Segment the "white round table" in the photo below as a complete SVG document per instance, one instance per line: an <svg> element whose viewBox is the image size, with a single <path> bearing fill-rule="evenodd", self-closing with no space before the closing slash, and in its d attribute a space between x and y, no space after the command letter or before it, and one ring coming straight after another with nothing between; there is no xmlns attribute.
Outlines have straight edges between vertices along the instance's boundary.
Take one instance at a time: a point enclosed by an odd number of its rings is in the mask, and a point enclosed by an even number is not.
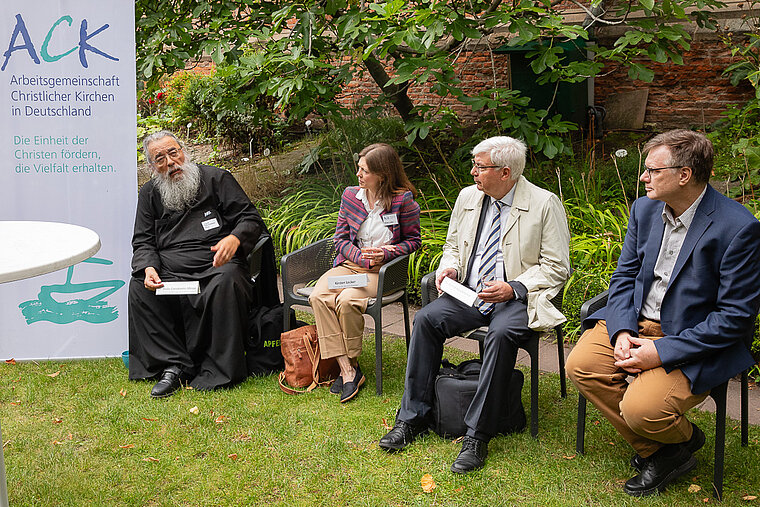
<svg viewBox="0 0 760 507"><path fill-rule="evenodd" d="M100 248L100 240L97 233L84 227L63 223L31 221L0 221L0 283L23 279L59 270L80 262L94 255Z"/></svg>
<svg viewBox="0 0 760 507"><path fill-rule="evenodd" d="M24 279L63 269L89 258L97 252L101 246L99 236L92 230L79 226L63 223L31 221L0 221L0 283ZM8 506L6 477L2 444L2 435L0 430L0 507Z"/></svg>

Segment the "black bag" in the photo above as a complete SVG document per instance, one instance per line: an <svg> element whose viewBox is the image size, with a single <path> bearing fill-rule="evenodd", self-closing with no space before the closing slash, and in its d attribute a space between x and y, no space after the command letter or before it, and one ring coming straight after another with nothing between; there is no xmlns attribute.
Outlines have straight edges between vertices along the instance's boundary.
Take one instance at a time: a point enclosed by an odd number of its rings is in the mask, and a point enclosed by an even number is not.
<svg viewBox="0 0 760 507"><path fill-rule="evenodd" d="M272 307L257 307L249 316L249 336L245 343L248 375L267 375L284 369L284 363L281 348L280 336L283 331L283 314L284 308L282 303ZM290 329L299 327L294 310L290 308Z"/></svg>
<svg viewBox="0 0 760 507"><path fill-rule="evenodd" d="M477 387L482 363L480 359L466 361L457 366L444 359L442 363L442 367L435 381L431 428L437 434L445 438L457 438L465 434L467 430L464 421L465 415L474 397ZM521 396L524 377L520 370L514 369L512 375L507 399L500 417L498 428L500 434L506 434L522 431L526 426L526 418Z"/></svg>

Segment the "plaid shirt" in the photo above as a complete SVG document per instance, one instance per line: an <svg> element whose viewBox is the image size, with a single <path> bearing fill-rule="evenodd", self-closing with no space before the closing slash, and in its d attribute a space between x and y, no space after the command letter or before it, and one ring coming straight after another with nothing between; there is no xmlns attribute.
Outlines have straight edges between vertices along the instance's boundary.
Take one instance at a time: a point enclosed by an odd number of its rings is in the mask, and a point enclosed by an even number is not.
<svg viewBox="0 0 760 507"><path fill-rule="evenodd" d="M370 267L369 260L361 258L361 251L357 244L357 231L366 218L368 214L362 201L356 197L359 186L346 187L342 197L334 238L337 254L334 264L335 267L347 259L366 268ZM407 191L393 197L391 209L382 211L380 216L396 214L398 224L388 225L393 234L390 244L397 245L394 251L385 250L384 263L398 256L408 254L418 249L421 245L420 224L419 220L420 208L414 199L411 192Z"/></svg>

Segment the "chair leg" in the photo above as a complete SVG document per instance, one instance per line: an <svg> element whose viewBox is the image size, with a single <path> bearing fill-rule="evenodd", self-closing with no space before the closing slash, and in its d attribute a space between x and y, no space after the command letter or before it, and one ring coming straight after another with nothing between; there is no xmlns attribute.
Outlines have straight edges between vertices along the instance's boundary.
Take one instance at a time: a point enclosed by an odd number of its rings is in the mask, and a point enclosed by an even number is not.
<svg viewBox="0 0 760 507"><path fill-rule="evenodd" d="M741 445L744 447L748 446L748 376L748 372L746 369L741 375Z"/></svg>
<svg viewBox="0 0 760 507"><path fill-rule="evenodd" d="M531 384L530 388L531 406L531 435L533 438L537 438L538 432L538 382L539 374L538 347L539 337L537 334L527 345L526 350L528 351L531 361Z"/></svg>
<svg viewBox="0 0 760 507"><path fill-rule="evenodd" d="M405 291L402 300L403 312L405 328L406 350L408 356L411 332L410 331L410 319L409 312L408 297Z"/></svg>
<svg viewBox="0 0 760 507"><path fill-rule="evenodd" d="M283 303L283 331L286 332L290 330L290 305L287 303Z"/></svg>
<svg viewBox="0 0 760 507"><path fill-rule="evenodd" d="M587 400L583 395L579 393L578 400L577 423L576 446L576 452L579 454L583 454L585 445L585 436L586 416Z"/></svg>
<svg viewBox="0 0 760 507"><path fill-rule="evenodd" d="M562 324L554 328L555 330L557 340L559 369L561 389L561 398L567 398L567 383L565 371L564 342Z"/></svg>
<svg viewBox="0 0 760 507"><path fill-rule="evenodd" d="M714 495L718 501L722 499L724 473L725 442L726 420L726 394L728 382L714 389L711 393L716 405L716 426L715 445L713 491Z"/></svg>
<svg viewBox="0 0 760 507"><path fill-rule="evenodd" d="M381 308L378 315L373 316L375 321L375 346L376 350L375 353L376 359L375 363L376 387L376 393L378 396L382 394L382 335L383 337L382 328Z"/></svg>

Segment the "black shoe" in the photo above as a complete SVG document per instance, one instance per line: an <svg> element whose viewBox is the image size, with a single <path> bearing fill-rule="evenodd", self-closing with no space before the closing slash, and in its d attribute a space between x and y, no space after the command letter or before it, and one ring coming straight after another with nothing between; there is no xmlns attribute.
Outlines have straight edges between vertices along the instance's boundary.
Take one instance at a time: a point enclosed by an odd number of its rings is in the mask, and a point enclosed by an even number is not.
<svg viewBox="0 0 760 507"><path fill-rule="evenodd" d="M462 448L458 456L451 467L451 472L456 473L463 474L483 467L488 453L488 443L469 436L463 436Z"/></svg>
<svg viewBox="0 0 760 507"><path fill-rule="evenodd" d="M415 425L402 421L397 420L393 428L383 437L379 441L379 447L388 452L393 452L403 450L406 446L410 444L418 437L423 436L428 433L428 427L424 425Z"/></svg>
<svg viewBox="0 0 760 507"><path fill-rule="evenodd" d="M341 392L340 403L344 403L351 400L357 395L360 388L365 382L366 379L361 370L357 364L355 371L355 375L353 381L343 383Z"/></svg>
<svg viewBox="0 0 760 507"><path fill-rule="evenodd" d="M338 376L338 378L334 380L330 387L329 392L332 394L338 395L342 393L343 381L342 376Z"/></svg>
<svg viewBox="0 0 760 507"><path fill-rule="evenodd" d="M692 454L696 452L704 446L706 439L705 435L701 429L697 425L692 422L693 433L692 434L691 439L684 443L687 450ZM635 454L631 459L630 466L640 472L643 468L647 458L642 458L639 454Z"/></svg>
<svg viewBox="0 0 760 507"><path fill-rule="evenodd" d="M640 473L627 481L624 486L625 492L632 496L646 496L664 491L667 485L696 467L696 460L683 444L668 444L660 449L647 459Z"/></svg>
<svg viewBox="0 0 760 507"><path fill-rule="evenodd" d="M179 367L172 366L164 370L159 381L153 387L150 394L152 398L164 398L170 396L182 386L182 373Z"/></svg>

